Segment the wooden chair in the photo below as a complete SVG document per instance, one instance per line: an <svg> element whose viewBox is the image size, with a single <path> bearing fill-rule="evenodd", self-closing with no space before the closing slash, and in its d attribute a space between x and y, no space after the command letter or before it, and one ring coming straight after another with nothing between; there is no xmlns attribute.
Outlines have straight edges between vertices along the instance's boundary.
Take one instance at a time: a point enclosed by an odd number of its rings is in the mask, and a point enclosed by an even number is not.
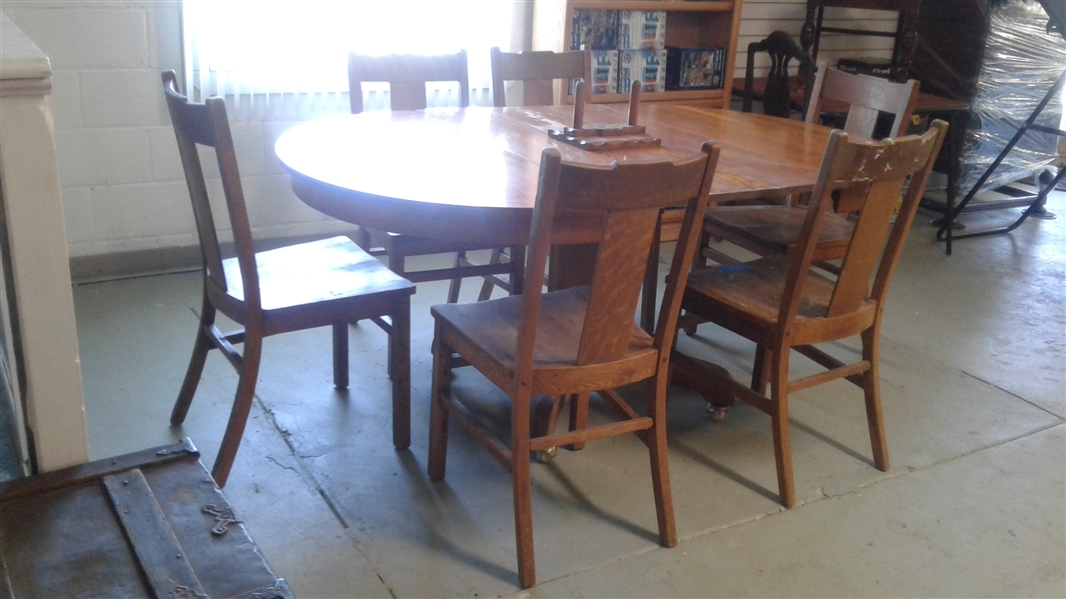
<svg viewBox="0 0 1066 599"><path fill-rule="evenodd" d="M274 334L333 325L333 384L342 389L348 386L348 323L360 319L373 319L389 334L389 369L392 380L393 439L396 449L407 449L410 440L409 307L414 285L390 271L344 236L256 253L223 99L211 98L203 104L189 102L179 91L173 70L162 73L163 86L188 185L204 262L204 292L198 330L188 369L171 416L171 425L183 423L199 382L208 352L218 348L237 370L239 381L229 420L212 473L218 485L224 487L238 449L251 406L258 375L263 338ZM223 259L197 146L213 147L218 163L237 257ZM217 311L245 328L224 334L215 325ZM243 343L243 352L238 353L234 345Z"/></svg>
<svg viewBox="0 0 1066 599"><path fill-rule="evenodd" d="M790 508L795 502L789 428L788 394L843 377L863 388L875 467L887 471L889 462L882 417L879 381L879 340L884 307L891 280L948 124L937 120L925 135L875 142L854 140L839 130L833 133L797 240L789 254L778 253L738 266L696 271L689 278L681 308L754 341L757 345L751 388L718 373L708 373L728 395L741 398L771 416L781 503ZM821 229L831 215L833 190L842 187L862 198L852 242L846 247L839 275L833 280L811 270ZM862 359L846 365L813 346L846 338L861 335ZM830 370L796 380L789 380L789 357L793 349ZM910 181L896 220L892 223L893 212L909 176Z"/></svg>
<svg viewBox="0 0 1066 599"><path fill-rule="evenodd" d="M505 287L513 293L521 293L521 267L506 262L476 266L465 260L465 252L483 249L496 249L467 243L458 243L371 230L361 227L358 242L361 247L375 255L387 255L389 268L413 282L451 280L448 297L450 303L457 302L462 278L467 277L510 274L511 278ZM349 55L349 76L351 113L361 113L363 109L362 83L367 82L388 82L390 89L391 110L412 110L423 109L427 107L426 82L458 82L460 90L460 107L469 107L469 93L467 56L464 50L455 54L434 56L406 55L370 56L353 53ZM453 253L458 254L452 268L417 271L407 271L405 263L408 256ZM520 252L511 255L522 257Z"/></svg>
<svg viewBox="0 0 1066 599"><path fill-rule="evenodd" d="M866 75L845 73L836 69L829 69L821 62L816 75L807 108L806 122L817 122L821 106L828 100L846 103L849 107L844 131L853 136L868 138L872 135L879 113L886 112L894 116L891 132L895 135L904 134L910 121L919 92L919 82L912 80L905 83L897 83ZM785 251L796 243L805 218L806 208L799 206L779 205L712 207L705 216L701 258L728 264L734 261L711 247L712 238L724 239L759 255ZM840 258L846 249L854 229L854 223L846 219L846 214L857 210L856 200L845 193L836 200L835 207L839 215L831 215L823 224L815 255L816 262Z"/></svg>
<svg viewBox="0 0 1066 599"><path fill-rule="evenodd" d="M794 41L788 33L780 30L772 32L766 39L750 43L748 47L742 112L752 112L755 93L755 56L760 52L765 52L769 55L771 63L762 97L764 114L786 118L790 118L792 111L792 93L793 81L801 80L805 99L811 98L814 81L814 72L811 59ZM799 66L799 74L795 80L789 73L789 65L792 60L796 60Z"/></svg>
<svg viewBox="0 0 1066 599"><path fill-rule="evenodd" d="M493 101L496 108L506 107L505 81L523 81L524 106L554 105L561 90L554 90L555 82L561 80L564 87L570 79L590 80L591 56L590 50L558 53L547 51L512 53L502 52L497 46L490 50ZM514 246L505 257L504 248L494 248L489 264L500 264L504 258L516 265L523 265L525 260L524 248ZM489 300L494 286L510 291L509 283L494 275L486 275L477 301ZM465 258L464 254L458 254L456 266L477 266Z"/></svg>
<svg viewBox="0 0 1066 599"><path fill-rule="evenodd" d="M707 142L700 156L681 161L614 164L608 167L562 163L557 149L549 148L542 153L539 189L531 229L526 280L543 280L556 214L565 210L596 210L605 215L592 284L544 294L531 287L523 295L476 303L436 305L432 310L435 321L434 359L431 401L429 476L435 482L444 478L449 416L453 416L512 474L519 576L523 588L535 584L531 507L530 452L633 432L649 447L660 540L667 548L677 544L666 453L665 409L668 365L681 293L698 239L699 219L705 206L719 151ZM636 327L633 321L646 261L662 207L687 206L655 338ZM450 393L452 352L479 370L512 399L510 445L492 436L478 416ZM531 399L535 396L565 396L576 395L571 404L570 432L530 438ZM620 414L622 422L587 427L587 404L590 391L599 391ZM641 380L650 381L645 417L639 416L612 389Z"/></svg>
<svg viewBox="0 0 1066 599"><path fill-rule="evenodd" d="M497 46L490 50L494 106L501 108L506 106L505 81L522 81L524 94L523 106L537 106L558 104L564 88L556 89L555 82L561 80L561 86L566 86L569 79L591 80L591 52L587 50L556 53L548 51L513 53L502 52Z"/></svg>

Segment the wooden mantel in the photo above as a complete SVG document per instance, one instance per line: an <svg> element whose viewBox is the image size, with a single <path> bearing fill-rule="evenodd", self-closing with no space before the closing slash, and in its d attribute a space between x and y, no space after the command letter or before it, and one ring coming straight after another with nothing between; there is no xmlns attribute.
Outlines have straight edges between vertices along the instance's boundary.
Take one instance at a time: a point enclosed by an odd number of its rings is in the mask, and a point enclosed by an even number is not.
<svg viewBox="0 0 1066 599"><path fill-rule="evenodd" d="M25 422L32 435L32 446L39 471L48 471L88 461L88 448L79 357L68 256L51 111L51 67L47 56L0 12L0 209L10 257L8 282L13 281L12 307L5 300L4 338L15 339L7 354L13 372L21 366L21 394L25 399Z"/></svg>

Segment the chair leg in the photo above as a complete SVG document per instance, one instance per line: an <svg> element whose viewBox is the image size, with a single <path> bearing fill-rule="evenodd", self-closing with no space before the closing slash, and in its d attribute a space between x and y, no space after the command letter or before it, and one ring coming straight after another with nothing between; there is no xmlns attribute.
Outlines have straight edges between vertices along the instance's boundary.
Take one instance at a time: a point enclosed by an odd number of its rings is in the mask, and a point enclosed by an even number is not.
<svg viewBox="0 0 1066 599"><path fill-rule="evenodd" d="M524 588L530 588L536 584L532 527L530 462L529 457L530 396L527 388L519 390L520 396L515 398L512 408L511 470L512 474L517 557L520 585Z"/></svg>
<svg viewBox="0 0 1066 599"><path fill-rule="evenodd" d="M405 265L406 255L401 252L394 246L390 246L387 253L388 263L388 268L397 275L404 277L406 272ZM395 374L393 368L396 361L393 355L393 345L390 337L390 342L388 345L389 353L387 357L387 365L388 363L387 373L390 379L395 380ZM398 246L402 244L394 244Z"/></svg>
<svg viewBox="0 0 1066 599"><path fill-rule="evenodd" d="M356 236L356 243L363 251L369 252L372 248L372 242L370 230L363 226L360 226Z"/></svg>
<svg viewBox="0 0 1066 599"><path fill-rule="evenodd" d="M339 389L347 389L349 382L349 356L348 333L348 323L338 323L332 325L333 353L333 378L335 387Z"/></svg>
<svg viewBox="0 0 1066 599"><path fill-rule="evenodd" d="M481 289L478 297L478 301L486 301L490 298L495 285L490 278L486 277L483 281ZM489 264L493 265L501 263L503 248L496 248L492 250Z"/></svg>
<svg viewBox="0 0 1066 599"><path fill-rule="evenodd" d="M250 411L256 386L260 362L263 337L258 325L246 327L241 365L238 384L228 423L212 471L212 476L220 488L225 486L239 447Z"/></svg>
<svg viewBox="0 0 1066 599"><path fill-rule="evenodd" d="M788 405L788 366L789 348L780 348L776 351L772 351L769 378L772 404L771 413L776 467L781 501L785 507L793 507L795 503L795 494L792 465Z"/></svg>
<svg viewBox="0 0 1066 599"><path fill-rule="evenodd" d="M768 368L772 357L772 352L765 346L757 344L755 352L755 359L753 365L751 388L754 391L762 395L766 395L766 390L769 380L769 372Z"/></svg>
<svg viewBox="0 0 1066 599"><path fill-rule="evenodd" d="M443 403L450 392L451 373L450 368L452 350L441 341L440 323L435 323L434 339L432 348L433 358L431 392L430 436L429 441L428 473L431 480L440 481L445 477L449 414Z"/></svg>
<svg viewBox="0 0 1066 599"><path fill-rule="evenodd" d="M213 345L207 330L214 324L216 312L214 307L204 294L196 338L185 377L172 411L170 421L171 425L179 425L184 422L203 371L207 355Z"/></svg>
<svg viewBox="0 0 1066 599"><path fill-rule="evenodd" d="M666 547L673 547L678 545L669 474L666 429L666 411L668 375L667 368L660 368L660 372L650 381L651 388L647 402L646 414L652 415L654 424L648 431L647 443L650 456L652 478L660 540L661 544Z"/></svg>
<svg viewBox="0 0 1066 599"><path fill-rule="evenodd" d="M879 375L879 343L880 321L878 320L873 326L862 333L863 353L863 359L870 362L871 368L864 375L863 384L868 424L875 466L882 471L889 470L890 464L882 414Z"/></svg>
<svg viewBox="0 0 1066 599"><path fill-rule="evenodd" d="M457 277L450 280L449 289L447 299L447 303L457 303L459 295L461 289L462 279L461 277ZM461 267L466 259L465 251L459 251L456 255L453 267L457 269Z"/></svg>
<svg viewBox="0 0 1066 599"><path fill-rule="evenodd" d="M390 368L392 381L392 410L394 447L398 450L406 450L410 445L410 309L410 302L408 297L391 312L392 329L388 339Z"/></svg>
<svg viewBox="0 0 1066 599"><path fill-rule="evenodd" d="M526 258L526 250L525 246L518 245L509 247L510 262L512 266L512 270L509 276L510 290L510 295L521 295L525 283L524 279Z"/></svg>
<svg viewBox="0 0 1066 599"><path fill-rule="evenodd" d="M587 429L589 399L590 392L583 392L571 397L569 430L572 432ZM583 449L585 445L585 441L580 441L572 444L568 447L573 451L578 451Z"/></svg>

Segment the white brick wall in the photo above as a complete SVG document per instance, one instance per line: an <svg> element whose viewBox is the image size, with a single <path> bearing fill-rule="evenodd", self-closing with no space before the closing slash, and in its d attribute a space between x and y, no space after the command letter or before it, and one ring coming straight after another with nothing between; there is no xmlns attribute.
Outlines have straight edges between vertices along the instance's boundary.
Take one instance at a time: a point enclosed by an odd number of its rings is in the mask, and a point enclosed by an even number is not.
<svg viewBox="0 0 1066 599"><path fill-rule="evenodd" d="M69 250L72 258L197 245L197 237L180 161L161 90L160 71L168 69L181 70L180 1L5 0L0 7L50 58L53 70L52 102ZM353 229L305 207L291 192L288 179L272 154L274 139L294 123L260 122L231 123L255 235L259 239L331 233ZM213 157L204 161L208 176L218 177Z"/></svg>
<svg viewBox="0 0 1066 599"><path fill-rule="evenodd" d="M197 241L189 204L183 188L183 175L161 91L160 70L181 68L180 2L176 0L113 1L73 0L4 0L0 7L50 57L53 69L53 108L70 256L78 257L196 245ZM293 121L260 120L232 124L233 131L256 238L299 236L351 230L351 226L331 220L306 207L292 195L287 177L273 153L273 142ZM804 0L745 0L739 45L738 76L743 76L746 46L777 28L788 31L798 38L804 14ZM891 40L826 35L822 45L825 58L854 53L858 47L886 56ZM889 30L895 27L895 15L860 11L837 11L835 19L856 19ZM208 175L218 176L213 161L206 161Z"/></svg>

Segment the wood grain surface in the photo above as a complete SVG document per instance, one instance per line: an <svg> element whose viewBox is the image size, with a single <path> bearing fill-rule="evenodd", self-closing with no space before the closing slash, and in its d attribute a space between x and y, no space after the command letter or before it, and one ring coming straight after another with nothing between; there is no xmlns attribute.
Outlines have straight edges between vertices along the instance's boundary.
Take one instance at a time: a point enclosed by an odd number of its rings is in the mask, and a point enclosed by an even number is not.
<svg viewBox="0 0 1066 599"><path fill-rule="evenodd" d="M707 102L686 103L649 103L640 107L640 120L650 134L662 138L662 146L593 153L549 139L546 131L571 125L571 107L430 109L409 111L379 111L337 116L301 124L281 136L276 145L277 156L292 175L293 191L307 204L340 220L400 233L438 239L458 239L507 245L527 242L542 149L556 147L565 161L593 164L658 159L676 159L697 154L704 140L713 140L722 150L710 198L714 202L811 191L830 130L818 125L717 109ZM587 218L577 212L560 213L554 233L561 243L586 243ZM589 105L585 119L587 125L626 122L628 105Z"/></svg>

